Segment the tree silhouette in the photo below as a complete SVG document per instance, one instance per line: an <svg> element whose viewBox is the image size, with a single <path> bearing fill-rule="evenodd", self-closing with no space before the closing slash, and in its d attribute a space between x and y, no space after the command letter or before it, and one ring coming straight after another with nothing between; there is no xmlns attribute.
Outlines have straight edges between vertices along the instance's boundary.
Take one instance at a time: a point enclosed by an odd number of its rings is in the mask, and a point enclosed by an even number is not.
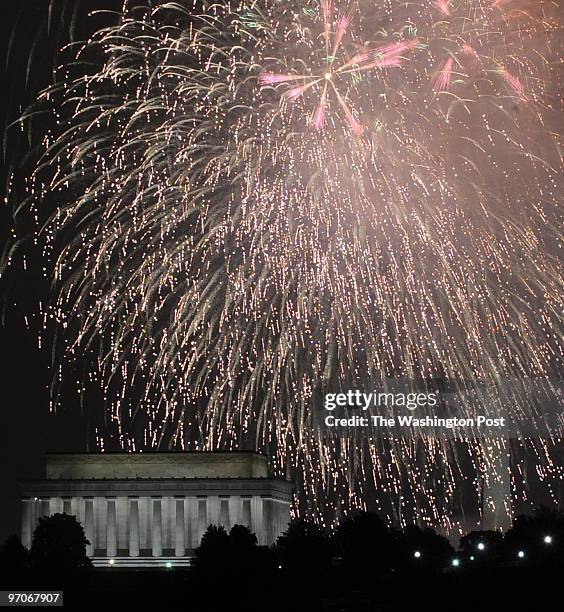
<svg viewBox="0 0 564 612"><path fill-rule="evenodd" d="M205 572L217 571L221 571L227 568L229 564L229 537L223 526L218 526L210 524L202 537L200 544L195 551L195 567Z"/></svg>
<svg viewBox="0 0 564 612"><path fill-rule="evenodd" d="M480 565L490 564L501 560L504 552L504 537L501 531L473 531L460 538L460 549L465 558L472 559L473 563Z"/></svg>
<svg viewBox="0 0 564 612"><path fill-rule="evenodd" d="M279 537L276 546L276 552L283 568L298 576L303 576L312 579L323 577L331 567L333 552L331 543L325 532L315 523L302 519L298 519L290 524L287 531Z"/></svg>
<svg viewBox="0 0 564 612"><path fill-rule="evenodd" d="M255 534L251 532L249 528L243 525L236 524L231 529L229 535L230 546L234 551L245 552L250 550L257 545L257 539Z"/></svg>
<svg viewBox="0 0 564 612"><path fill-rule="evenodd" d="M86 554L86 546L91 543L86 539L83 528L74 516L63 514L55 514L51 516L40 518L34 533L30 553L31 563L34 567L49 570L71 570L79 568L90 567L91 563Z"/></svg>
<svg viewBox="0 0 564 612"><path fill-rule="evenodd" d="M288 580L302 596L303 607L316 608L320 596L330 598L342 588L344 592L373 590L391 584L406 584L420 575L427 581L431 574L439 580L460 577L477 565L484 576L491 569L504 572L514 563L532 569L536 564L542 574L551 567L560 568L564 559L564 515L541 509L532 516L519 516L505 536L498 531L474 531L460 538L460 552L465 559L456 572L442 573L442 569L450 565L455 555L453 548L447 539L430 528L409 525L401 530L390 529L378 515L368 512L361 512L344 517L331 536L315 523L302 519L292 522L285 533L279 537L272 550L258 545L256 536L245 526L235 525L228 534L223 527L209 526L196 553L196 566L204 572L200 575L210 588L210 594L227 606L234 593L241 597L248 597L250 576L254 585L252 589L256 600L259 589L266 598L281 581ZM218 591L213 590L219 575L225 588Z"/></svg>
<svg viewBox="0 0 564 612"><path fill-rule="evenodd" d="M564 515L546 508L539 508L532 516L520 515L515 518L512 526L505 535L505 554L507 559L513 560L521 549L528 560L537 561L551 561L564 560Z"/></svg>
<svg viewBox="0 0 564 612"><path fill-rule="evenodd" d="M229 536L229 553L232 566L232 570L233 576L241 578L249 573L255 576L264 576L275 571L276 565L276 560L272 551L267 546L258 546L256 535L250 531L248 527L241 525L234 525L230 531Z"/></svg>
<svg viewBox="0 0 564 612"><path fill-rule="evenodd" d="M228 572L233 578L243 573L271 570L275 567L273 555L267 547L257 546L257 537L248 527L241 525L234 525L228 534L223 526L218 526L211 524L207 529L202 538L200 545L195 551L195 566L204 573L216 574L218 572Z"/></svg>
<svg viewBox="0 0 564 612"><path fill-rule="evenodd" d="M335 542L338 554L342 557L343 569L348 573L351 580L362 582L383 574L393 567L396 548L393 534L379 516L373 512L353 514L345 518L338 526L335 533Z"/></svg>
<svg viewBox="0 0 564 612"><path fill-rule="evenodd" d="M407 525L402 531L395 533L395 556L397 569L415 569L419 571L426 571L439 569L446 566L453 556L454 549L446 538L438 534L432 529L427 527L423 528L415 525Z"/></svg>

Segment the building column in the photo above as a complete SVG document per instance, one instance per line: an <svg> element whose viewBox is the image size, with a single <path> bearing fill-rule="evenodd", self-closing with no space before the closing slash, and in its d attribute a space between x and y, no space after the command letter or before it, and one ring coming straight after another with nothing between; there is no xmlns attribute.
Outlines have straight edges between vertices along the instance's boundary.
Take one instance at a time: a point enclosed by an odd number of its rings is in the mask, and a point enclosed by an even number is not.
<svg viewBox="0 0 564 612"><path fill-rule="evenodd" d="M107 498L107 512L106 531L107 535L106 550L106 554L108 557L112 557L116 556L117 550L116 525L116 502L115 498Z"/></svg>
<svg viewBox="0 0 564 612"><path fill-rule="evenodd" d="M62 497L51 497L49 501L49 515L51 516L55 514L63 512L63 501Z"/></svg>
<svg viewBox="0 0 564 612"><path fill-rule="evenodd" d="M46 517L50 516L51 512L51 498L46 498L48 499L43 499L41 502L41 507L40 516L42 517Z"/></svg>
<svg viewBox="0 0 564 612"><path fill-rule="evenodd" d="M275 539L287 531L290 518L289 513L289 508L291 504L277 500L275 502L276 530L274 535Z"/></svg>
<svg viewBox="0 0 564 612"><path fill-rule="evenodd" d="M252 528L251 515L251 498L246 496L241 498L241 524L251 529Z"/></svg>
<svg viewBox="0 0 564 612"><path fill-rule="evenodd" d="M263 525L263 501L261 497L256 495L251 498L251 531L255 533L259 545L264 544Z"/></svg>
<svg viewBox="0 0 564 612"><path fill-rule="evenodd" d="M274 538L273 503L272 498L266 498L262 497L263 507L263 530L264 544L268 546L272 545L276 539Z"/></svg>
<svg viewBox="0 0 564 612"><path fill-rule="evenodd" d="M38 497L34 497L32 504L32 536L34 531L37 526L38 521L41 516L41 501Z"/></svg>
<svg viewBox="0 0 564 612"><path fill-rule="evenodd" d="M70 497L63 497L63 510L62 510L64 514L71 515L72 513L71 506L71 502L72 498Z"/></svg>
<svg viewBox="0 0 564 612"><path fill-rule="evenodd" d="M139 516L139 502L138 498L132 497L129 500L129 556L138 558L140 550Z"/></svg>
<svg viewBox="0 0 564 612"><path fill-rule="evenodd" d="M75 516L77 521L83 524L84 518L84 501L82 497L78 496L73 496L71 499L71 510L70 514Z"/></svg>
<svg viewBox="0 0 564 612"><path fill-rule="evenodd" d="M93 506L94 502L93 497L84 497L85 509L85 523L84 527L85 535L87 539L90 543L87 547L87 555L91 557L94 553L95 544L94 539L94 513Z"/></svg>
<svg viewBox="0 0 564 612"><path fill-rule="evenodd" d="M236 524L240 525L242 520L242 500L240 496L233 495L229 497L228 503L229 525L229 530Z"/></svg>
<svg viewBox="0 0 564 612"><path fill-rule="evenodd" d="M199 531L198 512L198 498L194 496L188 497L190 527L189 536L189 548L193 550L199 546L199 542L198 535Z"/></svg>
<svg viewBox="0 0 564 612"><path fill-rule="evenodd" d="M31 547L33 530L33 522L34 514L33 510L34 502L32 498L24 498L22 501L22 544L28 549Z"/></svg>
<svg viewBox="0 0 564 612"><path fill-rule="evenodd" d="M118 552L129 548L129 529L128 525L129 505L128 497L120 495L116 497L116 531L117 535L116 540L116 547Z"/></svg>
<svg viewBox="0 0 564 612"><path fill-rule="evenodd" d="M152 554L154 557L158 557L162 556L162 525L161 502L161 498L152 498Z"/></svg>
<svg viewBox="0 0 564 612"><path fill-rule="evenodd" d="M197 497L198 507L198 521L197 542L197 546L199 546L201 539L207 528L209 523L207 509L208 511L208 505L206 497Z"/></svg>
<svg viewBox="0 0 564 612"><path fill-rule="evenodd" d="M219 524L225 528L228 533L230 529L229 522L229 514L228 497L223 496L219 498Z"/></svg>
<svg viewBox="0 0 564 612"><path fill-rule="evenodd" d="M175 503L176 507L175 512L175 556L180 557L185 556L185 518L184 505L185 501L184 498L176 498Z"/></svg>
<svg viewBox="0 0 564 612"><path fill-rule="evenodd" d="M95 553L102 554L101 551L106 549L107 531L106 533L107 515L107 504L105 498L99 496L95 496L93 501L93 505L95 518L94 524L95 528L94 541L94 545Z"/></svg>
<svg viewBox="0 0 564 612"><path fill-rule="evenodd" d="M218 526L219 524L219 505L220 503L219 496L215 495L211 495L207 497L207 522L206 527L211 524Z"/></svg>

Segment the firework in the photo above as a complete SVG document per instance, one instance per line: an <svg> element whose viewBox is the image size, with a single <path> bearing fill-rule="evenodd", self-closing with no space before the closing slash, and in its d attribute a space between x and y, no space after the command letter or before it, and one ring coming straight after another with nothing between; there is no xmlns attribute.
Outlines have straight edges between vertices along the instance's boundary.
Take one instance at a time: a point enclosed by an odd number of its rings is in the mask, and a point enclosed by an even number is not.
<svg viewBox="0 0 564 612"><path fill-rule="evenodd" d="M323 127L327 100L328 90L332 91L339 103L353 133L358 136L363 130L348 104L339 91L335 81L341 77L348 75L355 76L364 71L393 66L401 66L402 54L416 44L415 40L385 45L376 49L365 49L356 53L351 57L338 62L337 56L344 37L351 23L351 14L342 14L337 21L333 42L331 44L332 20L331 5L327 2L322 2L319 8L323 18L323 31L325 42L326 56L323 64L315 74L305 75L265 73L259 76L259 82L265 86L296 81L302 82L285 93L288 100L295 100L312 88L316 86L321 90L317 107L311 118L312 125L319 130Z"/></svg>
<svg viewBox="0 0 564 612"><path fill-rule="evenodd" d="M316 396L322 388L376 388L390 377L493 381L504 378L547 377L559 368L561 279L557 260L559 160L555 134L557 27L550 2L392 2L234 1L221 5L203 2L126 7L118 23L87 41L80 53L97 57L97 67L85 76L82 64L62 66L59 82L42 97L60 108L60 128L47 138L45 156L35 175L36 207L47 193L56 193L60 204L45 226L47 256L56 258L57 298L47 311L65 330L65 357L95 354L92 368L105 391L109 413L123 448L256 448L269 451L276 475L294 474L300 483L296 513L313 512L322 522L364 504L374 490L400 503L379 502L383 511L396 520L414 519L450 527L464 456L475 470L478 495L487 452L472 439L460 450L451 439L341 439L317 432L312 424ZM544 479L559 474L546 444L538 442ZM143 390L133 405L129 388Z"/></svg>

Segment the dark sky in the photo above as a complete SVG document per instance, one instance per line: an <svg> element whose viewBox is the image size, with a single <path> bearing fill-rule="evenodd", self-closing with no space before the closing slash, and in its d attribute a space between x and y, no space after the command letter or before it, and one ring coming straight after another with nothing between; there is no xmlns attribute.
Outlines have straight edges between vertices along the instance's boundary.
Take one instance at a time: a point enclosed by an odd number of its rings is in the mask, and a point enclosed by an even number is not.
<svg viewBox="0 0 564 612"><path fill-rule="evenodd" d="M0 543L9 534L19 532L18 478L42 477L44 469L44 453L49 450L85 450L80 410L70 410L68 405L60 416L49 416L50 348L38 349L39 301L48 294L49 286L42 274L42 261L39 253L35 253L30 238L32 229L19 220L14 224L14 205L23 193L22 179L29 171L34 159L32 145L36 145L47 125L36 121L30 134L9 126L29 104L35 100L38 92L50 83L56 59L56 50L69 41L82 39L108 19L108 15L89 16L92 10L118 9L121 3L114 0L20 0L2 5L2 64L3 76L2 99L2 201L0 205L0 253L9 245L10 233L14 227L19 238L27 239L21 253L28 253L29 269L22 274L22 259L16 256L15 266L0 278L0 296L2 307L2 324L0 328L0 346L3 353L0 374ZM7 201L9 176L14 176Z"/></svg>

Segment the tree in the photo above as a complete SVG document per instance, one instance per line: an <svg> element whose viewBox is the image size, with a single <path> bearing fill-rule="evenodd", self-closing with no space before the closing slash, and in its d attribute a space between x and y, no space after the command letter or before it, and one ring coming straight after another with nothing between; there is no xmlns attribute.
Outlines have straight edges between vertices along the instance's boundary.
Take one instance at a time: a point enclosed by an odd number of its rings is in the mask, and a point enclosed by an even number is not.
<svg viewBox="0 0 564 612"><path fill-rule="evenodd" d="M267 546L258 546L256 536L248 527L241 525L234 525L228 535L223 526L209 525L202 538L200 546L195 551L196 557L195 566L203 583L207 585L209 592L209 606L219 608L232 606L234 597L241 598L240 605L247 608L246 599L252 595L251 599L258 597L261 591L266 598L270 582L275 575L276 563L272 552ZM222 589L217 589L218 580L221 581ZM247 587L252 583L251 592Z"/></svg>
<svg viewBox="0 0 564 612"><path fill-rule="evenodd" d="M229 552L233 576L241 578L250 574L257 576L264 577L275 572L276 566L276 559L272 551L269 547L258 545L256 535L250 531L248 527L241 525L234 525L229 534Z"/></svg>
<svg viewBox="0 0 564 612"><path fill-rule="evenodd" d="M324 530L314 523L303 519L299 519L291 523L287 531L279 537L276 546L276 552L282 567L290 572L299 576L306 576L310 579L323 577L330 568L333 555L332 545Z"/></svg>
<svg viewBox="0 0 564 612"><path fill-rule="evenodd" d="M395 533L396 547L396 567L400 569L435 570L446 566L453 557L454 549L445 537L436 533L433 529L427 527L423 528L416 525L407 525L403 530Z"/></svg>
<svg viewBox="0 0 564 612"><path fill-rule="evenodd" d="M460 538L460 550L466 559L471 559L476 565L489 564L499 561L503 555L504 545L504 537L501 531L473 531Z"/></svg>
<svg viewBox="0 0 564 612"><path fill-rule="evenodd" d="M521 550L528 560L544 562L561 562L564 558L564 514L553 511L546 508L540 508L535 511L533 515L520 515L515 518L512 526L505 535L505 555L508 560L514 560Z"/></svg>
<svg viewBox="0 0 564 612"><path fill-rule="evenodd" d="M30 552L31 564L37 568L52 570L71 570L86 567L90 567L91 563L86 554L86 546L91 543L86 539L82 526L75 517L65 514L53 514L55 515L40 518L34 533Z"/></svg>
<svg viewBox="0 0 564 612"><path fill-rule="evenodd" d="M218 526L210 524L202 537L200 544L195 551L195 567L205 572L214 571L222 571L228 568L229 562L229 537L223 526Z"/></svg>
<svg viewBox="0 0 564 612"><path fill-rule="evenodd" d="M257 545L257 539L255 534L251 532L249 528L243 525L236 524L230 529L229 537L230 545L233 551L238 552L247 552Z"/></svg>
<svg viewBox="0 0 564 612"><path fill-rule="evenodd" d="M354 514L347 517L340 523L335 532L335 541L337 552L342 558L343 567L349 574L350 579L361 582L389 571L393 566L395 549L393 534L379 516L374 513L367 512Z"/></svg>

